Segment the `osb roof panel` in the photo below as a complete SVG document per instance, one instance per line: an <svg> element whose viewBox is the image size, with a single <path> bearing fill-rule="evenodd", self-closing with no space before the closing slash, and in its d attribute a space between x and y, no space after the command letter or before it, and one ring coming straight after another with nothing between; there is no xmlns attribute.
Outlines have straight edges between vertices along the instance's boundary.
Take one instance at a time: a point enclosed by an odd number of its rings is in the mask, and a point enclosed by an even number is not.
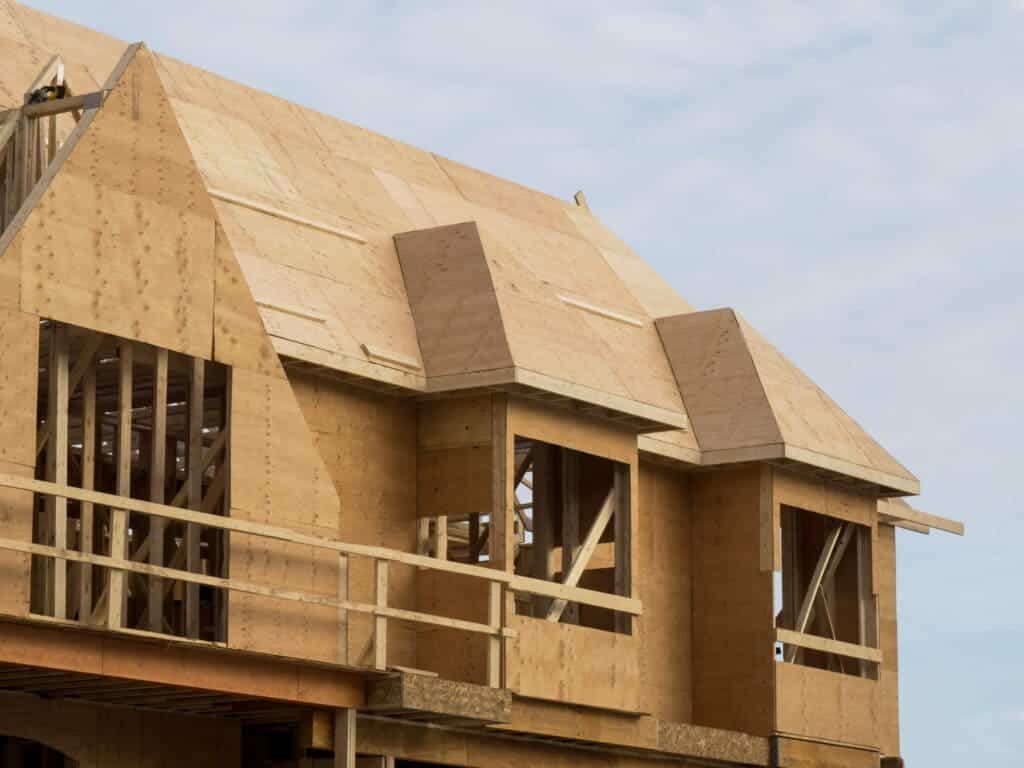
<svg viewBox="0 0 1024 768"><path fill-rule="evenodd" d="M838 460L852 476L891 478L901 485L916 485L916 478L843 411L828 395L732 309L720 309L662 318L657 323L701 450L726 452L772 446L800 449L803 461L831 467L831 460Z"/></svg>

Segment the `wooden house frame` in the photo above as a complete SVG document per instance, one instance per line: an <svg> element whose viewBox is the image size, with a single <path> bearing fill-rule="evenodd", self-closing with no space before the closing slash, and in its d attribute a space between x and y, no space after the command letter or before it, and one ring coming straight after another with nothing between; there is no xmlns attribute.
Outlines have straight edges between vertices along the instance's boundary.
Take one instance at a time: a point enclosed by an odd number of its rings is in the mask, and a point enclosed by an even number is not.
<svg viewBox="0 0 1024 768"><path fill-rule="evenodd" d="M519 766L899 766L895 530L964 532L962 524L915 510L902 499L919 493L918 480L734 310L695 311L590 212L583 194L561 201L19 5L0 0L0 342L0 764L83 766Z"/></svg>

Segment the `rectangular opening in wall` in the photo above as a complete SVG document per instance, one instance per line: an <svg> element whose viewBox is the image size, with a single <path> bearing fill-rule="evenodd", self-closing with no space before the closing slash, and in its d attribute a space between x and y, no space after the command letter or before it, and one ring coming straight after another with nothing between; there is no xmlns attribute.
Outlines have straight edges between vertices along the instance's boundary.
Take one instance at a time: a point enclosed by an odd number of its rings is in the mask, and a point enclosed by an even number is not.
<svg viewBox="0 0 1024 768"><path fill-rule="evenodd" d="M794 663L861 677L878 678L877 601L872 582L871 529L866 526L786 505L781 510L782 569L776 597L777 661Z"/></svg>
<svg viewBox="0 0 1024 768"><path fill-rule="evenodd" d="M514 498L515 574L611 594L630 596L630 466L609 459L516 435L513 484ZM630 617L602 607L536 595L517 594L515 611L520 615L616 632L631 633Z"/></svg>
<svg viewBox="0 0 1024 768"><path fill-rule="evenodd" d="M44 320L40 326L36 479L216 515L228 515L230 372L225 366L70 325ZM214 587L38 555L33 557L31 608L34 613L103 626L116 626L207 640L223 640L226 636L226 592ZM228 576L226 531L90 502L37 493L33 532L34 542L91 555L126 558L136 563L214 576ZM111 595L120 595L119 605L111 605Z"/></svg>

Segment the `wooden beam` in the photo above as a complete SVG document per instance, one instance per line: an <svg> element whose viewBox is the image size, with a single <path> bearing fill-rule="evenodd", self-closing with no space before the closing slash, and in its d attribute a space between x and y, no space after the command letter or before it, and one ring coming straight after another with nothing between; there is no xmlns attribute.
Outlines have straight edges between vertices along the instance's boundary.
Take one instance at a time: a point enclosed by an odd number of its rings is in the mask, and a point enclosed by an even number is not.
<svg viewBox="0 0 1024 768"><path fill-rule="evenodd" d="M97 491L90 491L0 472L0 486L46 494L60 495L80 501L89 501L102 506L117 507L132 511L205 526L325 549L353 556L360 556L472 577L487 581L505 583L514 592L547 596L628 613L638 616L643 614L642 602L616 595L525 577L494 568L437 559L382 547L344 542L296 532L288 529L242 519L211 515ZM184 572L171 576L184 580Z"/></svg>
<svg viewBox="0 0 1024 768"><path fill-rule="evenodd" d="M615 505L615 495L613 489L607 496L592 524L569 569L563 576L562 585L569 587L575 587L585 571L588 563L612 517ZM551 622L559 622L568 601L560 598L554 600L547 614L547 620Z"/></svg>
<svg viewBox="0 0 1024 768"><path fill-rule="evenodd" d="M82 379L82 488L91 491L95 483L97 442L99 438L96 429L96 366L90 366ZM80 567L79 586L80 590L79 605L79 619L86 622L91 616L93 601L93 575L91 566L83 563ZM94 552L94 504L83 500L80 504L81 526L81 552L88 554Z"/></svg>
<svg viewBox="0 0 1024 768"><path fill-rule="evenodd" d="M356 768L356 735L357 711L351 708L339 709L335 712L334 729L334 768Z"/></svg>
<svg viewBox="0 0 1024 768"><path fill-rule="evenodd" d="M187 503L190 510L202 510L202 471L197 471L202 463L203 420L205 403L205 365L203 359L193 358L192 363L192 373L189 392L188 435L187 456ZM200 632L200 593L198 585L190 583L186 588L186 636L198 639ZM186 565L188 572L197 573L202 571L200 539L200 526L189 522L185 532Z"/></svg>
<svg viewBox="0 0 1024 768"><path fill-rule="evenodd" d="M168 397L168 350L157 348L153 369L153 395L149 497L152 502L162 504L165 498L167 448L166 433ZM164 590L158 577L150 577L147 612L150 631L162 632ZM149 563L158 566L164 566L164 551L166 519L153 516L150 520L149 549Z"/></svg>
<svg viewBox="0 0 1024 768"><path fill-rule="evenodd" d="M58 484L68 484L68 444L69 370L68 330L65 324L56 323L51 326L51 342L49 360L49 385L48 424L53 436L47 458L48 478ZM53 564L53 616L62 619L67 618L67 562L56 558ZM66 549L68 540L67 499L54 497L47 504L48 514L52 514L55 548Z"/></svg>
<svg viewBox="0 0 1024 768"><path fill-rule="evenodd" d="M336 608L372 615L378 620L389 618L402 621L424 624L491 636L495 630L488 624L446 617L383 605L362 603L349 600L341 601L331 597L202 574L192 574L184 571L95 554L89 555L73 550L59 550L51 546L4 538L0 538L0 549L51 558L61 557L68 560L108 568L123 575L127 573L161 577L166 580L176 580L209 587L317 606ZM502 628L502 636L511 639L518 635L514 630ZM32 618L48 618L34 614ZM99 602L104 602L107 591ZM123 630L132 628L114 627Z"/></svg>
<svg viewBox="0 0 1024 768"><path fill-rule="evenodd" d="M562 520L561 572L563 576L570 571L580 549L579 454L572 450L564 447L560 449L562 466L561 478ZM579 604L566 604L562 612L562 620L566 623L577 624L579 619Z"/></svg>
<svg viewBox="0 0 1024 768"><path fill-rule="evenodd" d="M632 523L634 516L631 502L630 469L628 465L616 463L614 467L613 487L614 501L614 588L616 594L628 598L632 596ZM627 634L633 629L630 615L620 612L615 612L615 627L617 632Z"/></svg>
<svg viewBox="0 0 1024 768"><path fill-rule="evenodd" d="M879 500L879 513L881 521L893 523L897 521L907 522L928 528L940 530L962 536L965 532L964 524L958 521L923 512L914 508L902 499Z"/></svg>
<svg viewBox="0 0 1024 768"><path fill-rule="evenodd" d="M387 657L388 653L387 642L387 617L379 613L375 616L374 629L374 668L382 671L387 668ZM375 562L375 602L378 609L387 607L388 603L389 577L389 565L387 561L379 560Z"/></svg>
<svg viewBox="0 0 1024 768"><path fill-rule="evenodd" d="M349 664L349 628L348 611L341 607L341 603L348 601L350 596L349 558L342 553L338 558L338 590L337 597L339 602L338 615L337 646L337 660L339 664Z"/></svg>
<svg viewBox="0 0 1024 768"><path fill-rule="evenodd" d="M87 109L97 108L102 105L104 97L104 91L99 91L65 98L25 105L20 111L24 117L34 119Z"/></svg>
<svg viewBox="0 0 1024 768"><path fill-rule="evenodd" d="M808 634L782 628L776 628L775 640L789 647L799 647L862 660L873 663L880 663L882 659L882 653L879 649Z"/></svg>
<svg viewBox="0 0 1024 768"><path fill-rule="evenodd" d="M116 484L118 496L126 498L131 497L131 469L132 447L131 443L133 376L133 342L124 341L119 346L119 380ZM109 575L108 600L108 626L112 628L122 628L126 596L124 588L124 571L112 570ZM128 510L123 508L111 508L111 557L116 560L128 558Z"/></svg>
<svg viewBox="0 0 1024 768"><path fill-rule="evenodd" d="M435 519L434 546L434 557L441 560L448 560L448 515L438 515Z"/></svg>
<svg viewBox="0 0 1024 768"><path fill-rule="evenodd" d="M858 609L858 637L860 645L878 648L878 605L877 596L872 588L872 562L871 529L859 528L856 544ZM861 677L877 677L877 670L862 661L860 667Z"/></svg>
<svg viewBox="0 0 1024 768"><path fill-rule="evenodd" d="M502 584L493 582L489 584L488 607L488 622L494 633L488 640L487 672L488 686L497 688L501 686L503 640L500 634L502 627Z"/></svg>

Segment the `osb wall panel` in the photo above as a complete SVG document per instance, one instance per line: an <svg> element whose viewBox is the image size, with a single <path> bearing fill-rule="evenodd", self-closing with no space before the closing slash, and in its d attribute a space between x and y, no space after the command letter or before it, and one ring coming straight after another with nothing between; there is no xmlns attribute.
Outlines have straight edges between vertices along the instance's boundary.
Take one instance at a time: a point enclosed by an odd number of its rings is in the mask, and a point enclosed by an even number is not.
<svg viewBox="0 0 1024 768"><path fill-rule="evenodd" d="M25 695L2 693L0 697L0 734L37 741L60 751L77 761L79 768L217 768L241 764L241 726L229 721L123 708L103 707L58 700L48 700Z"/></svg>
<svg viewBox="0 0 1024 768"><path fill-rule="evenodd" d="M896 756L900 754L898 668L896 557L895 527L888 525L878 525L878 536L875 546L875 558L878 568L879 579L878 588L879 642L883 657L879 673L879 745L883 755Z"/></svg>
<svg viewBox="0 0 1024 768"><path fill-rule="evenodd" d="M39 340L39 320L35 316L7 309L0 309L0 471L30 478L34 476L36 435L38 344ZM0 582L4 585L0 593L0 612L22 616L27 614L29 609L30 578L29 555L12 552L0 552ZM32 540L32 493L9 489L0 489L0 536L25 542Z"/></svg>
<svg viewBox="0 0 1024 768"><path fill-rule="evenodd" d="M15 251L21 257L21 306L25 311L208 359L212 350L212 317L214 274L214 210L156 72L150 52L139 49L104 104L15 236Z"/></svg>
<svg viewBox="0 0 1024 768"><path fill-rule="evenodd" d="M879 768L879 753L871 750L857 749L828 744L790 739L780 738L778 743L779 749L779 768Z"/></svg>
<svg viewBox="0 0 1024 768"><path fill-rule="evenodd" d="M768 736L771 728L774 623L772 575L759 569L759 538L760 471L757 467L694 475L691 481L693 512L691 548L693 588L693 721L697 724Z"/></svg>
<svg viewBox="0 0 1024 768"><path fill-rule="evenodd" d="M633 568L639 598L643 601L644 615L635 621L642 626L640 650L642 708L661 719L678 722L690 722L692 715L692 689L691 558L690 553L691 517L689 488L685 477L671 468L642 461L639 468L639 529L635 537L639 539L640 558Z"/></svg>
<svg viewBox="0 0 1024 768"><path fill-rule="evenodd" d="M413 552L416 545L416 415L414 402L384 397L309 374L289 372L290 380L300 407L314 439L314 448L318 451L341 505L330 535L345 541ZM413 609L416 599L416 569L392 563L389 575L389 606ZM368 663L371 646L371 618L363 615L349 614L348 656L351 664ZM389 664L415 665L415 628L389 620ZM349 559L349 594L353 600L371 602L374 597L374 567L370 559L355 557Z"/></svg>
<svg viewBox="0 0 1024 768"><path fill-rule="evenodd" d="M452 516L490 512L493 507L494 480L493 417L494 398L489 395L419 403L417 407L417 513L419 517ZM437 672L446 678L479 684L487 683L487 639L480 635L424 625L417 627L417 667ZM424 612L483 623L488 621L488 584L482 580L424 570L417 575L417 608Z"/></svg>
<svg viewBox="0 0 1024 768"><path fill-rule="evenodd" d="M636 632L633 636L568 624L549 622L541 619L513 616L508 624L519 633L506 657L507 686L514 692L523 696L622 711L641 712L639 654L640 642Z"/></svg>
<svg viewBox="0 0 1024 768"><path fill-rule="evenodd" d="M879 744L878 730L879 688L877 681L790 663L776 663L776 730L783 733L848 744L877 748Z"/></svg>
<svg viewBox="0 0 1024 768"><path fill-rule="evenodd" d="M231 516L281 526L306 534L332 538L338 537L339 512L338 497L287 379L266 376L239 368L232 371L231 474ZM327 661L338 659L337 610L236 592L229 601L228 641L231 647ZM232 578L329 596L337 595L337 556L325 550L234 533L230 540Z"/></svg>
<svg viewBox="0 0 1024 768"><path fill-rule="evenodd" d="M773 472L773 496L776 504L791 506L870 527L875 523L877 510L877 501L875 497L858 493L839 487L834 483L792 473L775 468Z"/></svg>

